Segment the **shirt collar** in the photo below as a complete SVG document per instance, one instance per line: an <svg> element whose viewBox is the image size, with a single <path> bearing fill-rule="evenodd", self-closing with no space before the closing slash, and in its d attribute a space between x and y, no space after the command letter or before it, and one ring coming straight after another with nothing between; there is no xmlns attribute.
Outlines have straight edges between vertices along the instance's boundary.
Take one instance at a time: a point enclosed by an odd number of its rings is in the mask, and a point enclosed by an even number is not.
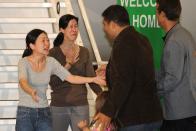
<svg viewBox="0 0 196 131"><path fill-rule="evenodd" d="M162 37L163 41L166 41L167 36L176 25L180 23L178 22L165 34L166 35Z"/></svg>

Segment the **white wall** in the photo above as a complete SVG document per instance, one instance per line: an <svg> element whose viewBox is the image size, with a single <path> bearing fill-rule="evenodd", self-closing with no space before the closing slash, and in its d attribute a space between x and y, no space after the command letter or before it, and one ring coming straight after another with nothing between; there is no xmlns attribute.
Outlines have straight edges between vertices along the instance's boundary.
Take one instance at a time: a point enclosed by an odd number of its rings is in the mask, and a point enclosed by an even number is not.
<svg viewBox="0 0 196 131"><path fill-rule="evenodd" d="M102 19L101 15L102 13L109 5L116 4L116 0L84 0L84 3L86 7L87 13L89 17L91 25L93 29L93 32L95 36L97 44L101 54L102 58L105 60L109 59L111 49L107 40L105 39L104 34L102 30ZM183 26L189 30L192 34L195 40L196 40L196 14L193 13L196 12L196 0L181 0L182 8L181 22Z"/></svg>
<svg viewBox="0 0 196 131"><path fill-rule="evenodd" d="M196 13L195 15L196 9L196 0L181 0L182 7L182 11L181 22L183 26L191 32L196 42Z"/></svg>

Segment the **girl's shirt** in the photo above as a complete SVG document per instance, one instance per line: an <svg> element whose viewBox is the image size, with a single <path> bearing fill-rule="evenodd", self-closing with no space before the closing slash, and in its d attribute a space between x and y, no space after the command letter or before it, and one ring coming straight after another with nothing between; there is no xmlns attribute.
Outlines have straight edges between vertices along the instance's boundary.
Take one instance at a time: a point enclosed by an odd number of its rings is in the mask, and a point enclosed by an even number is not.
<svg viewBox="0 0 196 131"><path fill-rule="evenodd" d="M97 128L95 123L96 123L96 121L92 126L90 126L90 131L101 131L101 123ZM114 126L111 124L106 128L106 130L104 131L116 131Z"/></svg>
<svg viewBox="0 0 196 131"><path fill-rule="evenodd" d="M55 60L55 59L51 57L47 57L46 60L46 65L44 69L40 72L35 72L37 71L32 70L31 66L26 56L25 58L20 59L18 65L18 77L19 81L21 78L27 79L28 83L32 88L36 89L38 97L39 97L39 101L38 103L33 100L31 96L24 91L19 84L19 106L22 106L34 108L41 108L48 107L48 102L46 94L46 90L47 90L50 79L50 76L53 74L58 76L61 80L65 80L67 76L71 75L70 74L64 67L60 65L60 63Z"/></svg>

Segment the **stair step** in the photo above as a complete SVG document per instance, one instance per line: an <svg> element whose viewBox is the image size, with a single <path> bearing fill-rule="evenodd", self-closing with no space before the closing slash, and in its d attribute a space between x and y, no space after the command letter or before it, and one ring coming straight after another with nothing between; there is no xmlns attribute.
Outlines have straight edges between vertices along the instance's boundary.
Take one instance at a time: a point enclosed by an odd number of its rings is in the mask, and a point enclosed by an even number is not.
<svg viewBox="0 0 196 131"><path fill-rule="evenodd" d="M11 23L15 23L13 24L20 23L56 23L57 21L57 19L55 18L1 18L0 21L0 23L7 23L5 24Z"/></svg>
<svg viewBox="0 0 196 131"><path fill-rule="evenodd" d="M18 70L17 66L0 66L0 72L17 72ZM0 88L1 86L5 87L10 87L10 85L8 86L8 84L3 85L5 84L2 85L0 82ZM11 85L13 86L13 82Z"/></svg>
<svg viewBox="0 0 196 131"><path fill-rule="evenodd" d="M14 66L18 65L19 58L20 60L22 56L22 53L21 55L17 54L18 55L14 54L16 55L13 54L11 55L0 55L0 66Z"/></svg>
<svg viewBox="0 0 196 131"><path fill-rule="evenodd" d="M14 23L1 23L0 21L0 35L2 32L2 34L6 33L7 34L11 33L12 34L21 34L25 33L24 34L28 32L33 29L41 29L47 32L48 33L54 33L54 31L53 24L57 25L55 24L57 23L40 23L42 22L38 23L18 23L20 22ZM2 43L1 41L0 44Z"/></svg>
<svg viewBox="0 0 196 131"><path fill-rule="evenodd" d="M17 83L18 81L18 72L16 71L1 71L0 76L0 83Z"/></svg>
<svg viewBox="0 0 196 131"><path fill-rule="evenodd" d="M1 69L6 67L7 68L6 66L11 66L11 68L14 64L14 66L18 65L19 58L20 59L21 59L23 51L24 50L0 50L0 66L4 66L0 68L0 71L3 70Z"/></svg>
<svg viewBox="0 0 196 131"><path fill-rule="evenodd" d="M3 40L1 38L0 43L0 50L6 49L11 50L13 50L22 49L22 50L26 48L25 39L9 39L11 40L7 39ZM53 46L53 40L55 39L50 39L50 48L54 47Z"/></svg>
<svg viewBox="0 0 196 131"><path fill-rule="evenodd" d="M22 39L26 38L26 35L28 34L0 34L0 39L5 39L7 38L12 39ZM49 38L53 39L58 35L56 34L48 34L48 36Z"/></svg>
<svg viewBox="0 0 196 131"><path fill-rule="evenodd" d="M0 8L0 17L3 18L21 18L19 17L24 18L24 17L27 18L49 18L50 16L48 10L48 8Z"/></svg>
<svg viewBox="0 0 196 131"><path fill-rule="evenodd" d="M48 8L53 7L52 3L47 2L43 3L39 2L40 3L31 3L27 2L29 3L0 3L0 8L11 8L15 7L16 8ZM65 7L65 3L64 2L60 2L60 7Z"/></svg>
<svg viewBox="0 0 196 131"><path fill-rule="evenodd" d="M22 54L24 50L0 50L0 55L14 55L12 54L17 55L21 55Z"/></svg>
<svg viewBox="0 0 196 131"><path fill-rule="evenodd" d="M1 100L0 104L1 102L0 107L2 108L4 106L11 106L4 103L5 102L10 102L11 100L16 101L18 101L19 97L18 96L18 88L0 88L0 102Z"/></svg>
<svg viewBox="0 0 196 131"><path fill-rule="evenodd" d="M14 118L10 119L0 119L0 127L1 131L15 131L15 129L16 119Z"/></svg>
<svg viewBox="0 0 196 131"><path fill-rule="evenodd" d="M7 124L15 124L16 122L16 120L14 119L7 119L3 120L0 120L0 126ZM1 129L2 129L2 128L1 127Z"/></svg>
<svg viewBox="0 0 196 131"><path fill-rule="evenodd" d="M0 88L18 88L18 83L0 83Z"/></svg>

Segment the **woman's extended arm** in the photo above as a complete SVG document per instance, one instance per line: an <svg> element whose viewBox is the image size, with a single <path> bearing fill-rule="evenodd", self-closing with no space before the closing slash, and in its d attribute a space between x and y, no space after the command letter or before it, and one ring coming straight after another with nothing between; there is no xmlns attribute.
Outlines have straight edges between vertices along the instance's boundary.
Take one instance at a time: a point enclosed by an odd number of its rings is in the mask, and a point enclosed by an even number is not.
<svg viewBox="0 0 196 131"><path fill-rule="evenodd" d="M70 74L70 75L65 78L65 80L71 83L76 84L80 84L91 83L95 83L101 85L103 85L105 83L105 79L104 81L101 77L96 76L98 77L84 77Z"/></svg>

